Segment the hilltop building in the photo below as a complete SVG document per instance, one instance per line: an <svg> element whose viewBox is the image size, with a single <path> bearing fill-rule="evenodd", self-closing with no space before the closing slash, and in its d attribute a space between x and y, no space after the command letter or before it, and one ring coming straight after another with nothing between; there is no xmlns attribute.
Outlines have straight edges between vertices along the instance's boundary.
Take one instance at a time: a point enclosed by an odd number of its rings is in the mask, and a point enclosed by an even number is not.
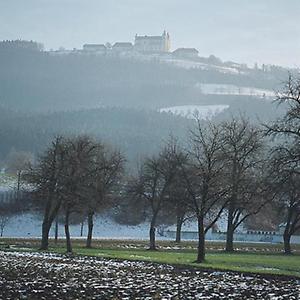
<svg viewBox="0 0 300 300"><path fill-rule="evenodd" d="M112 50L116 52L131 52L133 49L133 44L129 42L117 42L112 46Z"/></svg>
<svg viewBox="0 0 300 300"><path fill-rule="evenodd" d="M106 49L107 50L105 45L103 44L84 44L83 47L83 51L87 53L104 54L106 53Z"/></svg>
<svg viewBox="0 0 300 300"><path fill-rule="evenodd" d="M3 49L20 49L32 51L43 51L44 49L44 48L43 44L32 41L21 40L19 39L17 40L6 40L0 41L0 48Z"/></svg>
<svg viewBox="0 0 300 300"><path fill-rule="evenodd" d="M162 35L158 36L148 36L146 35L142 36L136 35L134 45L130 42L117 42L112 45L108 43L106 45L102 44L84 44L82 49L78 53L94 54L98 54L105 55L105 54L112 55L125 55L136 56L140 53L141 54L162 54L170 52L170 35L165 30Z"/></svg>
<svg viewBox="0 0 300 300"><path fill-rule="evenodd" d="M162 53L169 52L170 50L170 35L165 30L161 36L146 36L148 35L142 36L136 35L135 38L134 49L139 52L158 53Z"/></svg>
<svg viewBox="0 0 300 300"><path fill-rule="evenodd" d="M181 58L194 58L198 57L199 51L197 49L193 48L179 48L172 52L173 56L175 56Z"/></svg>

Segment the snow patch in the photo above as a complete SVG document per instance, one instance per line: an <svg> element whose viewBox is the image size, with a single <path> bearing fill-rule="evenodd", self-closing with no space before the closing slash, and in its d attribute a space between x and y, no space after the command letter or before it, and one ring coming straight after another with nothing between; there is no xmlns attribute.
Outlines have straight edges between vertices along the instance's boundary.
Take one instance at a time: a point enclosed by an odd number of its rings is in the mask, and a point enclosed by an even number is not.
<svg viewBox="0 0 300 300"><path fill-rule="evenodd" d="M210 95L226 95L247 96L254 96L260 98L273 98L275 97L275 93L273 91L265 89L260 89L252 87L244 87L228 84L207 84L199 83L195 86L200 89L203 94Z"/></svg>

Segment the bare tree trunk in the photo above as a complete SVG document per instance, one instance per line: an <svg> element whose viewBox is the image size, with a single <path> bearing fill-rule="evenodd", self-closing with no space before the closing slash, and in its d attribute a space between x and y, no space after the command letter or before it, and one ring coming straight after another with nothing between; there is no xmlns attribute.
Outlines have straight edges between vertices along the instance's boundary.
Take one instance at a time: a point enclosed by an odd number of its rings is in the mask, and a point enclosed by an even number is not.
<svg viewBox="0 0 300 300"><path fill-rule="evenodd" d="M175 241L176 243L180 243L181 241L181 231L183 223L183 217L181 216L177 216L176 232L176 237Z"/></svg>
<svg viewBox="0 0 300 300"><path fill-rule="evenodd" d="M53 204L52 200L50 199L49 198L45 209L42 227L42 238L41 243L40 250L48 250L49 240L49 234L53 221L57 215L60 207L61 202L59 200L55 205L51 212L51 207Z"/></svg>
<svg viewBox="0 0 300 300"><path fill-rule="evenodd" d="M230 201L228 212L227 228L226 239L226 246L225 251L228 252L233 252L234 250L233 244L234 226L233 221L234 223L234 202L232 201Z"/></svg>
<svg viewBox="0 0 300 300"><path fill-rule="evenodd" d="M47 219L44 219L42 226L42 238L41 243L40 250L48 250L49 242L49 234L51 226L51 225Z"/></svg>
<svg viewBox="0 0 300 300"><path fill-rule="evenodd" d="M72 253L72 249L70 236L69 225L69 219L70 213L67 209L65 216L65 231L66 239L67 253Z"/></svg>
<svg viewBox="0 0 300 300"><path fill-rule="evenodd" d="M94 213L93 211L89 211L87 220L88 224L88 233L87 237L86 246L87 248L91 248L92 246L92 241L93 227L94 223L93 225L93 219Z"/></svg>
<svg viewBox="0 0 300 300"><path fill-rule="evenodd" d="M83 235L84 221L84 219L81 223L80 234L81 238Z"/></svg>
<svg viewBox="0 0 300 300"><path fill-rule="evenodd" d="M59 243L58 242L58 217L56 217L55 224L55 244Z"/></svg>
<svg viewBox="0 0 300 300"><path fill-rule="evenodd" d="M20 194L21 177L21 172L20 169L17 173L17 200L19 200Z"/></svg>
<svg viewBox="0 0 300 300"><path fill-rule="evenodd" d="M157 250L156 247L156 238L155 234L156 228L155 229L156 223L156 219L157 213L153 213L155 214L152 217L152 219L150 225L149 235L150 239L150 243L149 250Z"/></svg>
<svg viewBox="0 0 300 300"><path fill-rule="evenodd" d="M288 227L287 227L284 232L283 236L284 244L284 253L288 255L292 253L291 248L290 242L291 236L291 235L289 231Z"/></svg>
<svg viewBox="0 0 300 300"><path fill-rule="evenodd" d="M204 225L204 221L202 216L198 216L198 247L197 258L196 262L199 263L200 263L204 262L205 258L205 236Z"/></svg>
<svg viewBox="0 0 300 300"><path fill-rule="evenodd" d="M227 227L226 244L226 246L225 251L228 252L234 252L233 242L234 238L233 239L234 233L233 226L231 225Z"/></svg>
<svg viewBox="0 0 300 300"><path fill-rule="evenodd" d="M149 250L156 250L155 232L155 230L156 230L154 226L151 225L150 228L149 233L150 241L150 245Z"/></svg>

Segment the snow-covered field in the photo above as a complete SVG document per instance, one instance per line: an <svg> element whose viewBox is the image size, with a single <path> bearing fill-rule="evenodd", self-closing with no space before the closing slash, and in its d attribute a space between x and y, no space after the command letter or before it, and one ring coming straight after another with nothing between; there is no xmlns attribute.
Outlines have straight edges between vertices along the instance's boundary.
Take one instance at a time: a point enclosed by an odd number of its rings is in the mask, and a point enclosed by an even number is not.
<svg viewBox="0 0 300 300"><path fill-rule="evenodd" d="M99 238L111 238L134 239L148 239L149 235L149 222L144 222L138 225L134 226L121 225L117 223L111 218L105 214L101 215L97 215L94 220L94 237ZM4 237L41 237L42 217L40 216L29 213L25 213L10 218L8 223L4 230ZM193 231L197 232L197 225L196 221L190 221L184 223L182 227L182 231ZM74 237L80 237L81 225L71 225L71 235ZM225 217L220 219L217 223L219 230L224 232L226 229L226 220ZM63 225L59 225L59 235L63 238L65 234ZM166 230L176 231L176 225L170 226L163 226L165 231ZM84 225L83 236L86 237L87 231L87 225L85 221ZM159 235L159 230L157 230L157 239L169 239ZM54 228L52 228L51 235L54 235ZM239 229L243 229L242 225Z"/></svg>
<svg viewBox="0 0 300 300"><path fill-rule="evenodd" d="M189 69L211 70L215 70L220 72L221 73L236 74L240 74L244 73L240 69L232 67L219 66L191 60L185 59L165 58L161 58L160 61L166 63L173 65L180 68Z"/></svg>
<svg viewBox="0 0 300 300"><path fill-rule="evenodd" d="M196 116L204 120L208 120L212 118L223 111L229 108L229 105L183 105L181 106L175 106L163 108L159 109L160 112L168 112L173 114L178 115L192 119L196 117Z"/></svg>
<svg viewBox="0 0 300 300"><path fill-rule="evenodd" d="M94 219L94 236L100 238L113 238L136 239L147 239L149 234L149 224L145 223L135 226L131 226L121 225L115 222L110 218L106 216L101 216ZM7 225L4 230L4 236L9 237L40 237L41 235L42 221L41 217L27 213L26 214L18 215L9 219L9 223ZM71 229L71 237L80 237L80 225L72 225L70 231ZM59 236L64 237L64 229L63 225L59 225ZM85 222L83 234L86 238L87 230L86 232L87 227ZM52 237L54 234L54 223L51 233Z"/></svg>
<svg viewBox="0 0 300 300"><path fill-rule="evenodd" d="M15 179L12 177L7 175L3 172L1 170L0 175L0 192L6 192L12 190L16 187L17 184Z"/></svg>
<svg viewBox="0 0 300 300"><path fill-rule="evenodd" d="M86 257L70 257L55 254L19 252L6 252L0 251L0 293L1 299L102 299L171 299L234 299L238 300L245 299L265 299L282 300L286 299L293 300L299 299L300 287L296 279L287 279L279 277L266 277L255 275L246 275L227 272L218 272L184 268L178 268L168 265L134 261L118 261L109 259Z"/></svg>
<svg viewBox="0 0 300 300"><path fill-rule="evenodd" d="M234 85L228 84L208 84L200 83L196 85L201 91L201 93L208 95L227 95L248 96L254 96L260 98L266 98L264 99L270 98L274 99L275 95L274 91L264 89L260 89L251 87L242 87Z"/></svg>

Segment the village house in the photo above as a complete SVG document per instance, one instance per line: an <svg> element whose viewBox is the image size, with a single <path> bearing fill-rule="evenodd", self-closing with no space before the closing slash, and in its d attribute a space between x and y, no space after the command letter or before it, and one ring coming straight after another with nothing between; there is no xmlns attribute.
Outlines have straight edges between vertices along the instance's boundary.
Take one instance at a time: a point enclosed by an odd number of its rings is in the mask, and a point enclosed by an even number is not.
<svg viewBox="0 0 300 300"><path fill-rule="evenodd" d="M179 48L172 52L172 54L173 56L181 58L197 58L199 53L199 51L197 49L193 48Z"/></svg>
<svg viewBox="0 0 300 300"><path fill-rule="evenodd" d="M117 53L125 53L132 52L133 50L133 44L129 42L117 42L112 46L112 50Z"/></svg>
<svg viewBox="0 0 300 300"><path fill-rule="evenodd" d="M106 54L106 52L107 50L105 45L103 44L84 44L83 47L83 52L88 53L98 54L102 54L102 55Z"/></svg>

